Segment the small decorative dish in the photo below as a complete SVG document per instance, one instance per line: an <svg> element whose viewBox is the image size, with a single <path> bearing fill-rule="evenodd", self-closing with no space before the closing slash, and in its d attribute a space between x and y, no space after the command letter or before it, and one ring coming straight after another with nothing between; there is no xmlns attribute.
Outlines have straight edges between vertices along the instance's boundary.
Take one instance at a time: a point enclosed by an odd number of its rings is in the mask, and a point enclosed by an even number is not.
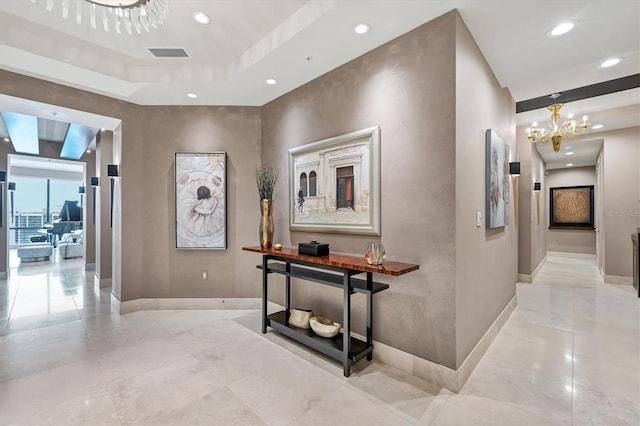
<svg viewBox="0 0 640 426"><path fill-rule="evenodd" d="M322 337L329 338L335 337L338 333L340 329L340 324L329 319L322 317L314 316L309 319L309 323L313 331L318 335Z"/></svg>

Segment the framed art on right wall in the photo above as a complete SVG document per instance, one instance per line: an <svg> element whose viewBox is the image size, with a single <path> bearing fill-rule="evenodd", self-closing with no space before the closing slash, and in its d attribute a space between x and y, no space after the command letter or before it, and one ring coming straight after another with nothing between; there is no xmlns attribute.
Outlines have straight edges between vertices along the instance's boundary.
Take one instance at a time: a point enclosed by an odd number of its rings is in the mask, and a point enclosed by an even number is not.
<svg viewBox="0 0 640 426"><path fill-rule="evenodd" d="M550 228L565 228L588 229L594 229L594 185L584 186L560 187L550 188Z"/></svg>

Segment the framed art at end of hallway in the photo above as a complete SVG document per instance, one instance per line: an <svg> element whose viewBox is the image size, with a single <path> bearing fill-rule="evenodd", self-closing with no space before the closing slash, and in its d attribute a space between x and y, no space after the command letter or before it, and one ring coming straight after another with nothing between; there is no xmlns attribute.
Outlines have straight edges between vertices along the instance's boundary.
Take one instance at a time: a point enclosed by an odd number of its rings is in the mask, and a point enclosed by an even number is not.
<svg viewBox="0 0 640 426"><path fill-rule="evenodd" d="M226 177L226 152L198 153L176 152L175 157L175 214L176 248L181 249L226 249L227 242Z"/></svg>

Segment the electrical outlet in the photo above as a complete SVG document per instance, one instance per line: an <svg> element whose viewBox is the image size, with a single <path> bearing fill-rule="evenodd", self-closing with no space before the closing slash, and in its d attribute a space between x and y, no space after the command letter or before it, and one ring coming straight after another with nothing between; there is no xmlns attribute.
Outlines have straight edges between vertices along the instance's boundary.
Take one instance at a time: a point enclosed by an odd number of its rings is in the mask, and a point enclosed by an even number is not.
<svg viewBox="0 0 640 426"><path fill-rule="evenodd" d="M202 271L202 280L207 280L208 278L208 271L204 270L206 271Z"/></svg>

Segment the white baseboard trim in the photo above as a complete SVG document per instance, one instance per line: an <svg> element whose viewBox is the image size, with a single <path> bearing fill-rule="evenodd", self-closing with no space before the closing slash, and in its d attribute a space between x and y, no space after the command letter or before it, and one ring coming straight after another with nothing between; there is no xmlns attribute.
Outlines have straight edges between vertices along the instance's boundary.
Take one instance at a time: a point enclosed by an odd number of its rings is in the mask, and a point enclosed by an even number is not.
<svg viewBox="0 0 640 426"><path fill-rule="evenodd" d="M261 298L145 298L122 302L112 295L111 304L112 312L122 315L143 310L256 310L261 309Z"/></svg>
<svg viewBox="0 0 640 426"><path fill-rule="evenodd" d="M532 275L528 274L524 274L518 273L518 282L525 283L532 283Z"/></svg>
<svg viewBox="0 0 640 426"><path fill-rule="evenodd" d="M460 391L483 356L517 305L517 296L514 296L457 370L454 370L431 361L416 356L376 341L374 341L374 359L412 375L436 384L441 387L456 393Z"/></svg>
<svg viewBox="0 0 640 426"><path fill-rule="evenodd" d="M604 277L604 282L608 284L612 284L627 285L632 286L633 284L633 278L631 277L612 275L605 274Z"/></svg>
<svg viewBox="0 0 640 426"><path fill-rule="evenodd" d="M431 382L456 393L460 391L483 356L517 305L517 296L514 296L486 332L458 369L454 370L431 361L427 360L374 340L374 358L378 361L417 377ZM111 298L112 312L120 315L145 310L261 310L262 298L187 298L183 299L161 298L145 298L121 302L112 293ZM269 301L269 312L284 308ZM364 340L363 336L353 333L354 336Z"/></svg>
<svg viewBox="0 0 640 426"><path fill-rule="evenodd" d="M547 256L567 257L571 258L586 259L595 260L596 258L596 254L594 253L581 253L565 252L561 252L547 251Z"/></svg>
<svg viewBox="0 0 640 426"><path fill-rule="evenodd" d="M96 275L94 275L94 291L99 292L101 289L111 287L112 285L112 278L101 279Z"/></svg>
<svg viewBox="0 0 640 426"><path fill-rule="evenodd" d="M542 269L547 260L547 256L545 254L545 257L541 260L532 273L531 276L532 281L530 282L533 282Z"/></svg>
<svg viewBox="0 0 640 426"><path fill-rule="evenodd" d="M545 256L539 263L536 267L531 274L518 274L518 278L519 282L526 283L532 283L546 262L547 257Z"/></svg>

